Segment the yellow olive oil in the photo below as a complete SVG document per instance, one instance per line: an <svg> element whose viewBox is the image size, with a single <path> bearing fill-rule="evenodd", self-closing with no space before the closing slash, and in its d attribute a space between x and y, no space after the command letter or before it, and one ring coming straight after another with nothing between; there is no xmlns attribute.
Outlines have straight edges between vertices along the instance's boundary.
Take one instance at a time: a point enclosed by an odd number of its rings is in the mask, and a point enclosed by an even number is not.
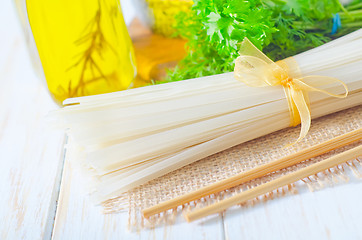
<svg viewBox="0 0 362 240"><path fill-rule="evenodd" d="M28 18L47 82L49 90L55 99L60 102L67 98L105 93L121 90L128 88L133 81L136 71L134 55L131 39L128 34L121 10L119 0L26 0Z"/></svg>

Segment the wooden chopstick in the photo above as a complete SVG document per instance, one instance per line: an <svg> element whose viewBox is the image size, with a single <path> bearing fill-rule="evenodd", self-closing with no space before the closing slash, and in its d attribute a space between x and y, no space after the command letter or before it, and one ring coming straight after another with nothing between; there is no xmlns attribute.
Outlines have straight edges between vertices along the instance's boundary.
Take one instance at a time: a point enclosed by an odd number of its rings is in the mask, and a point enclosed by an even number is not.
<svg viewBox="0 0 362 240"><path fill-rule="evenodd" d="M164 202L143 210L142 212L144 217L147 218L151 216L168 210L187 203L201 198L230 188L254 179L287 167L294 165L303 161L341 147L356 141L362 139L362 128L361 128L342 135L305 149L272 162L268 163L262 165L229 178L204 187L197 190L175 198Z"/></svg>
<svg viewBox="0 0 362 240"><path fill-rule="evenodd" d="M184 216L188 222L190 222L215 213L221 212L230 207L237 204L250 200L279 188L286 186L295 182L299 180L310 176L348 161L356 158L362 155L362 145L359 146L339 154L317 163L271 181L246 191L238 194L229 198L208 206L204 208L196 210Z"/></svg>

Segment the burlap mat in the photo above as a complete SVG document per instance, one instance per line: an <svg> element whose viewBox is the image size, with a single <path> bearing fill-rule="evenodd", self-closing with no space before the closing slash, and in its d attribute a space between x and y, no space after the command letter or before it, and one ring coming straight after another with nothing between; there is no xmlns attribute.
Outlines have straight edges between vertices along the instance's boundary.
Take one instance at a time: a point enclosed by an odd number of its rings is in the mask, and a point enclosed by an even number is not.
<svg viewBox="0 0 362 240"><path fill-rule="evenodd" d="M123 210L128 210L131 225L143 225L143 220L140 214L140 210L197 189L206 185L216 182L257 166L280 158L305 148L322 142L340 135L362 127L362 106L359 106L349 109L313 120L311 129L306 138L292 147L284 148L287 144L292 142L299 136L300 127L288 128L245 143L239 145L201 160L177 170L143 185L138 187L118 198L107 201L104 205L105 213L114 213ZM331 152L267 176L241 185L232 189L231 192L239 192L246 189L271 180L285 174L326 158L362 143L362 140L352 145ZM210 197L203 199L204 204L213 201ZM218 196L218 198L223 198L226 196Z"/></svg>

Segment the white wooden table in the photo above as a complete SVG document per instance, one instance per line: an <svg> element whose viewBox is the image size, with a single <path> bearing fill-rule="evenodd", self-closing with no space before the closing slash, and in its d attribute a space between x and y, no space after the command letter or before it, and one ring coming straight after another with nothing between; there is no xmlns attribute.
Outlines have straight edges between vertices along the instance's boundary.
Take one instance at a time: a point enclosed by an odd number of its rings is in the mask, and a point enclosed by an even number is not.
<svg viewBox="0 0 362 240"><path fill-rule="evenodd" d="M82 190L79 175L72 167L71 163L64 160L63 148L65 139L64 133L47 128L44 117L50 110L57 108L44 87L33 71L13 2L8 0L1 0L0 8L0 137L0 239L162 239L362 239L362 181L356 181L315 192L306 191L296 195L291 195L246 209L234 209L227 211L224 217L217 216L188 225L180 218L173 226L165 226L139 232L127 232L127 213L103 215L100 207L94 206Z"/></svg>

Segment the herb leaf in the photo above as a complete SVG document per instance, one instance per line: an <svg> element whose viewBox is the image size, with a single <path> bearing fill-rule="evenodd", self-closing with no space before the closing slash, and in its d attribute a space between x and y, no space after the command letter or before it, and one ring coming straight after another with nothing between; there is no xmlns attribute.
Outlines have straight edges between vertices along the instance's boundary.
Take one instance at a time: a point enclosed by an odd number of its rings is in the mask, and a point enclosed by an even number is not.
<svg viewBox="0 0 362 240"><path fill-rule="evenodd" d="M195 0L191 13L181 13L176 16L176 25L177 33L184 38L188 39L188 54L173 71L169 71L167 81L175 81L233 71L234 61L238 55L238 44L246 37L273 60L279 60L320 45L330 40L329 34L331 29L333 14L341 11L347 12L337 0L222 0ZM355 23L350 30L346 27L343 32L345 34L356 29ZM352 3L361 7L361 0L356 0Z"/></svg>

